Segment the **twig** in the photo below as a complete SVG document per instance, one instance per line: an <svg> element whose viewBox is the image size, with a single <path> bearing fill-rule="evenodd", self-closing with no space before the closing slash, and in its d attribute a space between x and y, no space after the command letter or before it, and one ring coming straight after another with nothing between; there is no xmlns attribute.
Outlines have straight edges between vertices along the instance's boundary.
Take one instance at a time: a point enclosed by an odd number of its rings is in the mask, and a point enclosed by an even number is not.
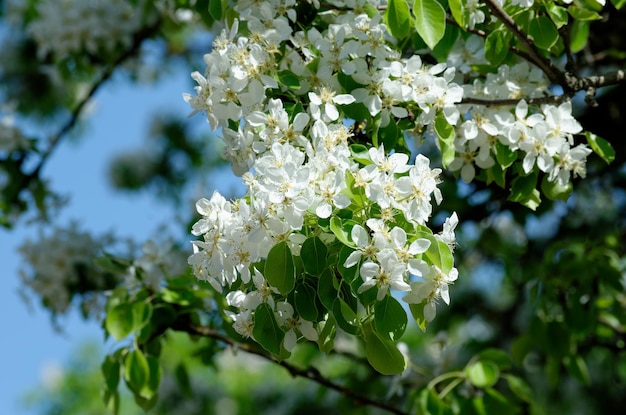
<svg viewBox="0 0 626 415"><path fill-rule="evenodd" d="M570 98L564 95L558 96L549 96L537 98L504 99L499 99L493 100L468 97L464 97L460 103L461 104L469 104L482 105L487 107L502 106L513 106L518 104L523 99L530 105L553 104L559 104L568 100Z"/></svg>
<svg viewBox="0 0 626 415"><path fill-rule="evenodd" d="M362 404L376 407L397 415L409 415L399 409L384 402L379 401L360 394L351 389L333 382L320 373L316 368L312 367L301 369L288 362L279 360L264 351L249 344L237 342L214 329L184 321L178 320L172 326L173 330L181 331L214 339L227 344L235 349L244 351L255 355L279 365L286 369L293 377L302 377L313 381L329 389L334 390L355 401Z"/></svg>
<svg viewBox="0 0 626 415"><path fill-rule="evenodd" d="M531 62L540 68L552 82L561 85L565 88L567 85L565 73L557 68L549 59L542 55L534 43L534 39L529 35L523 31L521 27L509 16L495 0L484 0L487 6L495 17L503 23L519 40L526 48Z"/></svg>
<svg viewBox="0 0 626 415"><path fill-rule="evenodd" d="M49 158L65 135L67 135L77 123L84 109L91 99L104 83L109 80L119 65L120 65L137 53L143 41L153 35L160 27L161 21L157 20L151 25L144 28L135 34L130 48L125 51L106 67L99 77L91 86L88 92L78 103L72 111L69 119L61 127L57 133L50 138L49 142L49 146L42 154L39 162L35 168L25 177L25 181L22 188L26 188L30 182L38 177L42 169Z"/></svg>

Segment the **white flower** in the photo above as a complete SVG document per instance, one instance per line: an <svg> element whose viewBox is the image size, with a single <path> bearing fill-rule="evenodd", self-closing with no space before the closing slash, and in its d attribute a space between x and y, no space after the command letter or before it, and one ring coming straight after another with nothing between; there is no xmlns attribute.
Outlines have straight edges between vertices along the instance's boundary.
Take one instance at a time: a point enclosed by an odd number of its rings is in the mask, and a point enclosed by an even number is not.
<svg viewBox="0 0 626 415"><path fill-rule="evenodd" d="M395 254L392 250L387 250L376 255L378 263L371 261L367 261L363 263L360 269L360 274L364 282L359 288L357 292L362 293L371 288L376 286L378 287L377 300L382 300L387 293L390 287L402 291L410 291L410 286L404 280L405 271L406 269L405 265L399 262Z"/></svg>
<svg viewBox="0 0 626 415"><path fill-rule="evenodd" d="M457 226L459 221L456 212L453 212L453 214L445 220L442 232L434 236L446 244L450 247L452 251L456 246L456 238L454 230Z"/></svg>
<svg viewBox="0 0 626 415"><path fill-rule="evenodd" d="M310 108L311 115L315 120L322 119L324 122L335 121L339 118L339 112L335 104L346 105L355 102L355 96L348 94L342 94L338 95L333 91L325 87L321 87L318 94L310 91L308 95L311 103Z"/></svg>
<svg viewBox="0 0 626 415"><path fill-rule="evenodd" d="M560 147L563 141L562 137L552 137L548 138L547 133L547 128L546 124L540 123L535 126L530 132L526 140L519 143L519 148L526 152L522 165L525 172L528 173L532 170L536 160L537 165L541 171L549 173L552 170L554 163L553 157Z"/></svg>
<svg viewBox="0 0 626 415"><path fill-rule="evenodd" d="M545 116L545 122L548 128L548 134L552 137L563 137L567 138L571 146L573 143L572 134L577 134L582 131L582 127L578 122L571 114L572 109L570 100L556 107L552 105L546 105L542 106L542 110Z"/></svg>
<svg viewBox="0 0 626 415"><path fill-rule="evenodd" d="M295 346L298 340L296 330L297 330L307 339L311 341L317 341L318 337L318 334L314 327L312 322L303 319L298 316L294 317L294 309L292 305L285 301L277 302L276 311L277 322L286 329L284 340L284 346L287 351L291 351Z"/></svg>
<svg viewBox="0 0 626 415"><path fill-rule="evenodd" d="M357 249L350 254L346 259L343 266L347 268L351 268L355 265L364 257L368 260L373 260L378 250L370 241L368 232L360 225L356 223L351 230L351 236L352 240L356 245Z"/></svg>
<svg viewBox="0 0 626 415"><path fill-rule="evenodd" d="M451 269L448 274L443 273L441 269L433 265L428 273L423 273L422 280L411 282L410 287L410 293L404 296L403 300L410 304L418 304L426 301L424 309L424 315L427 321L432 321L436 315L436 302L438 298L442 298L447 305L450 301L448 286L458 278L458 272L455 267Z"/></svg>

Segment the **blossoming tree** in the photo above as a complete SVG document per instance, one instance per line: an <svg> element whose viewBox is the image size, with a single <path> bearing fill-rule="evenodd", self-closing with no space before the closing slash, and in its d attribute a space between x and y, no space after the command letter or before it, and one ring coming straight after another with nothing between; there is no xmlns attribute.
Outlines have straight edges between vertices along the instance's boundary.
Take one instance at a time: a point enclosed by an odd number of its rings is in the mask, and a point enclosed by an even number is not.
<svg viewBox="0 0 626 415"><path fill-rule="evenodd" d="M40 174L48 157L74 125L95 92L119 68L138 74L142 46L152 38L166 42L172 52L183 51L191 29L210 27L216 34L201 66L193 68L194 91L182 93L192 115L223 141L221 154L246 188L243 197L229 199L217 192L198 199L190 233L195 237L188 249L188 268L174 254L187 249L149 240L141 253L105 254L113 242L71 229L23 245L22 252L31 267L22 274L25 283L55 315L64 313L75 298L90 317L101 317L104 331L120 345L103 363L105 404L117 411L121 377L143 409L157 405L161 375L161 347L173 330L209 339L209 354L229 347L255 354L356 401L394 413L514 413L540 409L544 403L528 364L539 357L551 380L557 383L562 369L582 383L590 383L582 333L601 337L603 345L617 354L624 346L623 279L623 251L617 245L623 230L603 234L599 244L588 241L535 245L548 252L540 260L529 246L525 217L535 211L558 215L558 209L586 198L580 194L565 203L587 173L588 159L610 163L616 157L612 145L574 117L573 107L597 106L597 94L625 83L619 47L602 50L592 42L596 22L619 20L624 2L405 0L138 1L92 2L46 0L27 5L11 1L5 15L26 36L15 44L37 53L23 56L48 73L47 99L37 108L23 106L16 91L5 87L17 114L52 112L45 103L70 109L69 120L49 141L26 137L7 114L2 127L2 221L7 228L31 208L46 218L56 199ZM456 369L441 367L424 375L416 362L432 329L454 331L462 309L445 310L455 302L455 282L473 278L471 262L498 266L507 281L499 286L510 319L532 313L512 334L500 320L503 341L486 341ZM313 347L329 359L342 354L379 381L366 394L299 361L298 350ZM478 325L470 339L478 339L487 315L459 293ZM203 155L186 144L175 147L193 160L188 172L201 165ZM591 263L601 263L602 281L584 274ZM41 257L40 245L52 245L58 250ZM186 131L169 128L171 142ZM573 280L545 276L573 272ZM578 332L573 327L589 317L592 321ZM592 58L594 52L618 59ZM71 93L55 97L61 87ZM465 237L457 243L457 227ZM48 264L52 255L60 269Z"/></svg>

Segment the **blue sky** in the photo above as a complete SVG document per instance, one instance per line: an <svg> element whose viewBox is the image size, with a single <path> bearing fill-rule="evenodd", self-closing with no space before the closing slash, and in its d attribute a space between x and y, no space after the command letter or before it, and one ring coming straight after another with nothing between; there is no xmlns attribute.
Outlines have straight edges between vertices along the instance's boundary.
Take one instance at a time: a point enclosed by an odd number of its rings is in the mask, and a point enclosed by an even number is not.
<svg viewBox="0 0 626 415"><path fill-rule="evenodd" d="M45 175L51 182L52 188L71 197L71 201L54 222L64 225L72 219L79 220L83 229L99 235L111 229L119 236L129 236L141 241L150 236L157 226L173 215L168 206L147 195L122 195L115 193L107 181L107 167L111 159L125 149L134 149L142 144L149 124L151 114L161 111L173 112L187 115L190 107L182 100L181 93L193 91L186 70L176 70L157 85L131 85L122 80L114 80L97 93L90 121L86 125L84 136L78 141L65 141L59 148L45 169ZM4 272L0 280L0 310L4 340L0 346L0 406L3 415L32 415L18 401L25 392L40 385L44 368L65 363L80 344L86 341L103 339L97 321L85 322L75 313L59 320L65 334L56 333L50 323L49 314L35 303L31 310L18 295L20 258L15 250L27 237L37 238L37 227L22 225L12 231L0 230L0 263ZM199 124L202 119L194 118L190 121Z"/></svg>

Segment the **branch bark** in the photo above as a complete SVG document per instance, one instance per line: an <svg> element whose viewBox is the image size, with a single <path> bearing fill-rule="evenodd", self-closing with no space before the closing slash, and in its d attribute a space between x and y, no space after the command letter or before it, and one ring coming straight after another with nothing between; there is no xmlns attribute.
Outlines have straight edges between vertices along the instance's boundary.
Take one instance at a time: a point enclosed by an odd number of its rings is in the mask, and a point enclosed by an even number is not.
<svg viewBox="0 0 626 415"><path fill-rule="evenodd" d="M248 353L253 354L285 368L292 376L305 378L315 382L327 388L335 391L361 404L375 407L396 415L407 415L409 414L389 404L363 395L351 389L336 383L327 378L323 375L314 367L300 368L288 362L279 360L262 350L249 344L237 342L214 329L178 319L172 326L173 329L179 331L210 338L226 344L236 350L242 350Z"/></svg>
<svg viewBox="0 0 626 415"><path fill-rule="evenodd" d="M527 50L528 56L532 63L539 67L553 83L558 84L566 88L567 85L565 73L553 64L549 59L542 55L541 51L537 48L532 37L523 31L521 27L509 16L495 0L484 0L491 13L507 27L518 39ZM566 90L566 93L571 92Z"/></svg>

